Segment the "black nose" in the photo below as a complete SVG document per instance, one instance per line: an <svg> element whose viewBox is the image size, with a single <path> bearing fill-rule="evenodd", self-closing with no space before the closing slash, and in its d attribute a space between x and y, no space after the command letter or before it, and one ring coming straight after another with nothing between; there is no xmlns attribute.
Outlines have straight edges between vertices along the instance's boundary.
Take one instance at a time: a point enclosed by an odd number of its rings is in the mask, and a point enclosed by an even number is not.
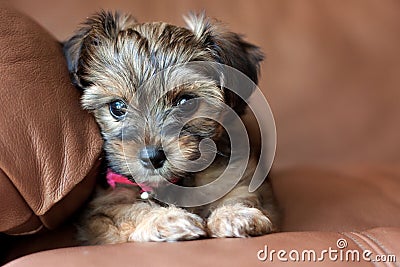
<svg viewBox="0 0 400 267"><path fill-rule="evenodd" d="M142 165L146 168L153 169L157 169L162 167L166 159L166 158L165 154L163 150L159 148L150 146L147 146L140 151L139 156L140 161Z"/></svg>

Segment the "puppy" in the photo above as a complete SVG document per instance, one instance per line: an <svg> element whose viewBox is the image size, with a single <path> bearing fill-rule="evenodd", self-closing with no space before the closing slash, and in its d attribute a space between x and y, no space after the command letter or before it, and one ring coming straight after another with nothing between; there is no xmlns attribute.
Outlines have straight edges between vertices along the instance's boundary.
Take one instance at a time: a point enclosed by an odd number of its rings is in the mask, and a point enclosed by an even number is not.
<svg viewBox="0 0 400 267"><path fill-rule="evenodd" d="M166 241L189 240L205 237L246 237L266 234L276 230L276 209L270 185L267 181L255 192L249 192L248 187L258 161L258 150L251 148L249 155L231 152L237 145L232 143L226 129L221 125L228 121L231 129L236 130L236 124L242 122L225 110L230 109L238 116L244 115L246 108L245 100L221 85L220 79L184 64L207 62L229 66L243 73L256 84L258 79L259 66L263 56L259 48L243 40L240 35L227 31L220 25L203 14L197 15L191 14L186 18L187 28L176 26L161 22L149 23L139 23L130 15L106 12L101 12L89 18L64 45L64 51L73 83L83 90L82 106L93 113L99 125L104 141L104 150L109 170L107 176L112 187L97 190L96 195L85 210L79 230L79 239L86 244L104 244L134 241ZM214 186L204 194L182 193L169 188L181 189L198 188L212 184L224 172L227 182L222 182L222 187ZM198 168L192 164L200 159L209 162L206 168ZM205 202L201 199L218 194L215 200ZM243 98L247 98L254 88L249 87L244 93ZM228 186L230 178L236 181L233 189ZM215 155L204 160L209 153ZM219 198L222 190L228 191ZM200 196L197 205L193 200ZM244 168L242 173L235 170Z"/></svg>

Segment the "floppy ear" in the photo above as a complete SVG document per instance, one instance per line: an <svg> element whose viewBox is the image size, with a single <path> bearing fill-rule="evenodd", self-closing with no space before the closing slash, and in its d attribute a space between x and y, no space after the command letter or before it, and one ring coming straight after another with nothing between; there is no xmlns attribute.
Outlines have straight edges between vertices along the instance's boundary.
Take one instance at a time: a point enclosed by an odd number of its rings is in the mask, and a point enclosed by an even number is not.
<svg viewBox="0 0 400 267"><path fill-rule="evenodd" d="M130 15L102 11L90 17L89 17L70 39L63 43L64 54L66 58L70 75L72 80L75 85L82 88L90 84L90 82L84 79L85 73L85 68L90 60L91 53L96 47L101 45L106 42L112 41L116 39L120 31L123 31L135 24L136 24L136 20Z"/></svg>
<svg viewBox="0 0 400 267"><path fill-rule="evenodd" d="M213 54L216 61L234 68L240 71L246 75L256 84L258 83L258 79L260 64L264 57L264 55L258 47L245 41L241 35L229 31L225 29L217 22L206 17L204 13L195 15L192 13L184 18L188 27L194 34L196 39L206 46ZM230 90L225 89L225 102L229 105L239 114L243 113L246 105L242 99ZM254 89L244 92L245 98L249 97Z"/></svg>

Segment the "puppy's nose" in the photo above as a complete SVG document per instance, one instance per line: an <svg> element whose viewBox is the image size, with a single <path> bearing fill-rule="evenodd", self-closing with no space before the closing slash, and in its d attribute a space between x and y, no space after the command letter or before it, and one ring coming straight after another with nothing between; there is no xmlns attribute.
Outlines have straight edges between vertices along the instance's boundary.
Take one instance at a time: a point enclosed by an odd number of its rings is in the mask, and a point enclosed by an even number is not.
<svg viewBox="0 0 400 267"><path fill-rule="evenodd" d="M146 146L140 151L139 156L140 161L143 167L150 169L157 169L162 167L166 159L166 158L165 154L163 150L157 147L150 146Z"/></svg>

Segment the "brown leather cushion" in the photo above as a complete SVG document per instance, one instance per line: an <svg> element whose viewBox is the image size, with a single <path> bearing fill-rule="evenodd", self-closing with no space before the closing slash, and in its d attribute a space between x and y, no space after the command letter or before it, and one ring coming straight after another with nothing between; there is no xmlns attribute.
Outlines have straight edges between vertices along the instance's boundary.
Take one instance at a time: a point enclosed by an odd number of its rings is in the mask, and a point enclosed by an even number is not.
<svg viewBox="0 0 400 267"><path fill-rule="evenodd" d="M351 232L338 233L334 232L311 232L281 233L246 239L219 239L169 243L131 243L103 246L79 247L47 251L20 258L4 266L7 267L54 266L60 267L75 266L192 266L217 266L221 267L242 266L382 266L373 261L377 255L382 256L394 255L398 257L395 253L400 250L400 243L396 242L400 237L400 228L377 228L357 233ZM304 254L306 259L301 261L301 254L311 250L315 251L316 259L308 260L308 254ZM267 245L268 258L263 261L258 259L259 250L265 250ZM363 253L367 250L371 251L370 262L363 259ZM361 259L353 258L350 253L346 262L346 253L350 252L359 254ZM287 254L281 254L281 259L286 257L287 261L279 260L277 252L283 249ZM348 245L343 249L339 249L336 242L341 239L340 247L344 246L343 239ZM292 251L299 251L299 261L292 260L295 256ZM323 254L323 250L337 251ZM396 266L388 262L386 266ZM260 252L261 259L266 255ZM273 249L275 253L270 256ZM339 258L342 253L342 260Z"/></svg>
<svg viewBox="0 0 400 267"><path fill-rule="evenodd" d="M271 175L276 196L282 210L282 231L360 231L376 227L400 227L400 195L400 185L399 181L400 171L390 166L359 166L351 165L341 169L306 167L299 167L278 171L273 171Z"/></svg>
<svg viewBox="0 0 400 267"><path fill-rule="evenodd" d="M91 191L94 181L94 174L102 144L95 122L87 112L81 110L79 103L79 92L70 83L60 44L56 40L33 21L9 8L0 5L0 128L0 232L12 234L20 234L36 232L42 228L55 228L81 205Z"/></svg>

